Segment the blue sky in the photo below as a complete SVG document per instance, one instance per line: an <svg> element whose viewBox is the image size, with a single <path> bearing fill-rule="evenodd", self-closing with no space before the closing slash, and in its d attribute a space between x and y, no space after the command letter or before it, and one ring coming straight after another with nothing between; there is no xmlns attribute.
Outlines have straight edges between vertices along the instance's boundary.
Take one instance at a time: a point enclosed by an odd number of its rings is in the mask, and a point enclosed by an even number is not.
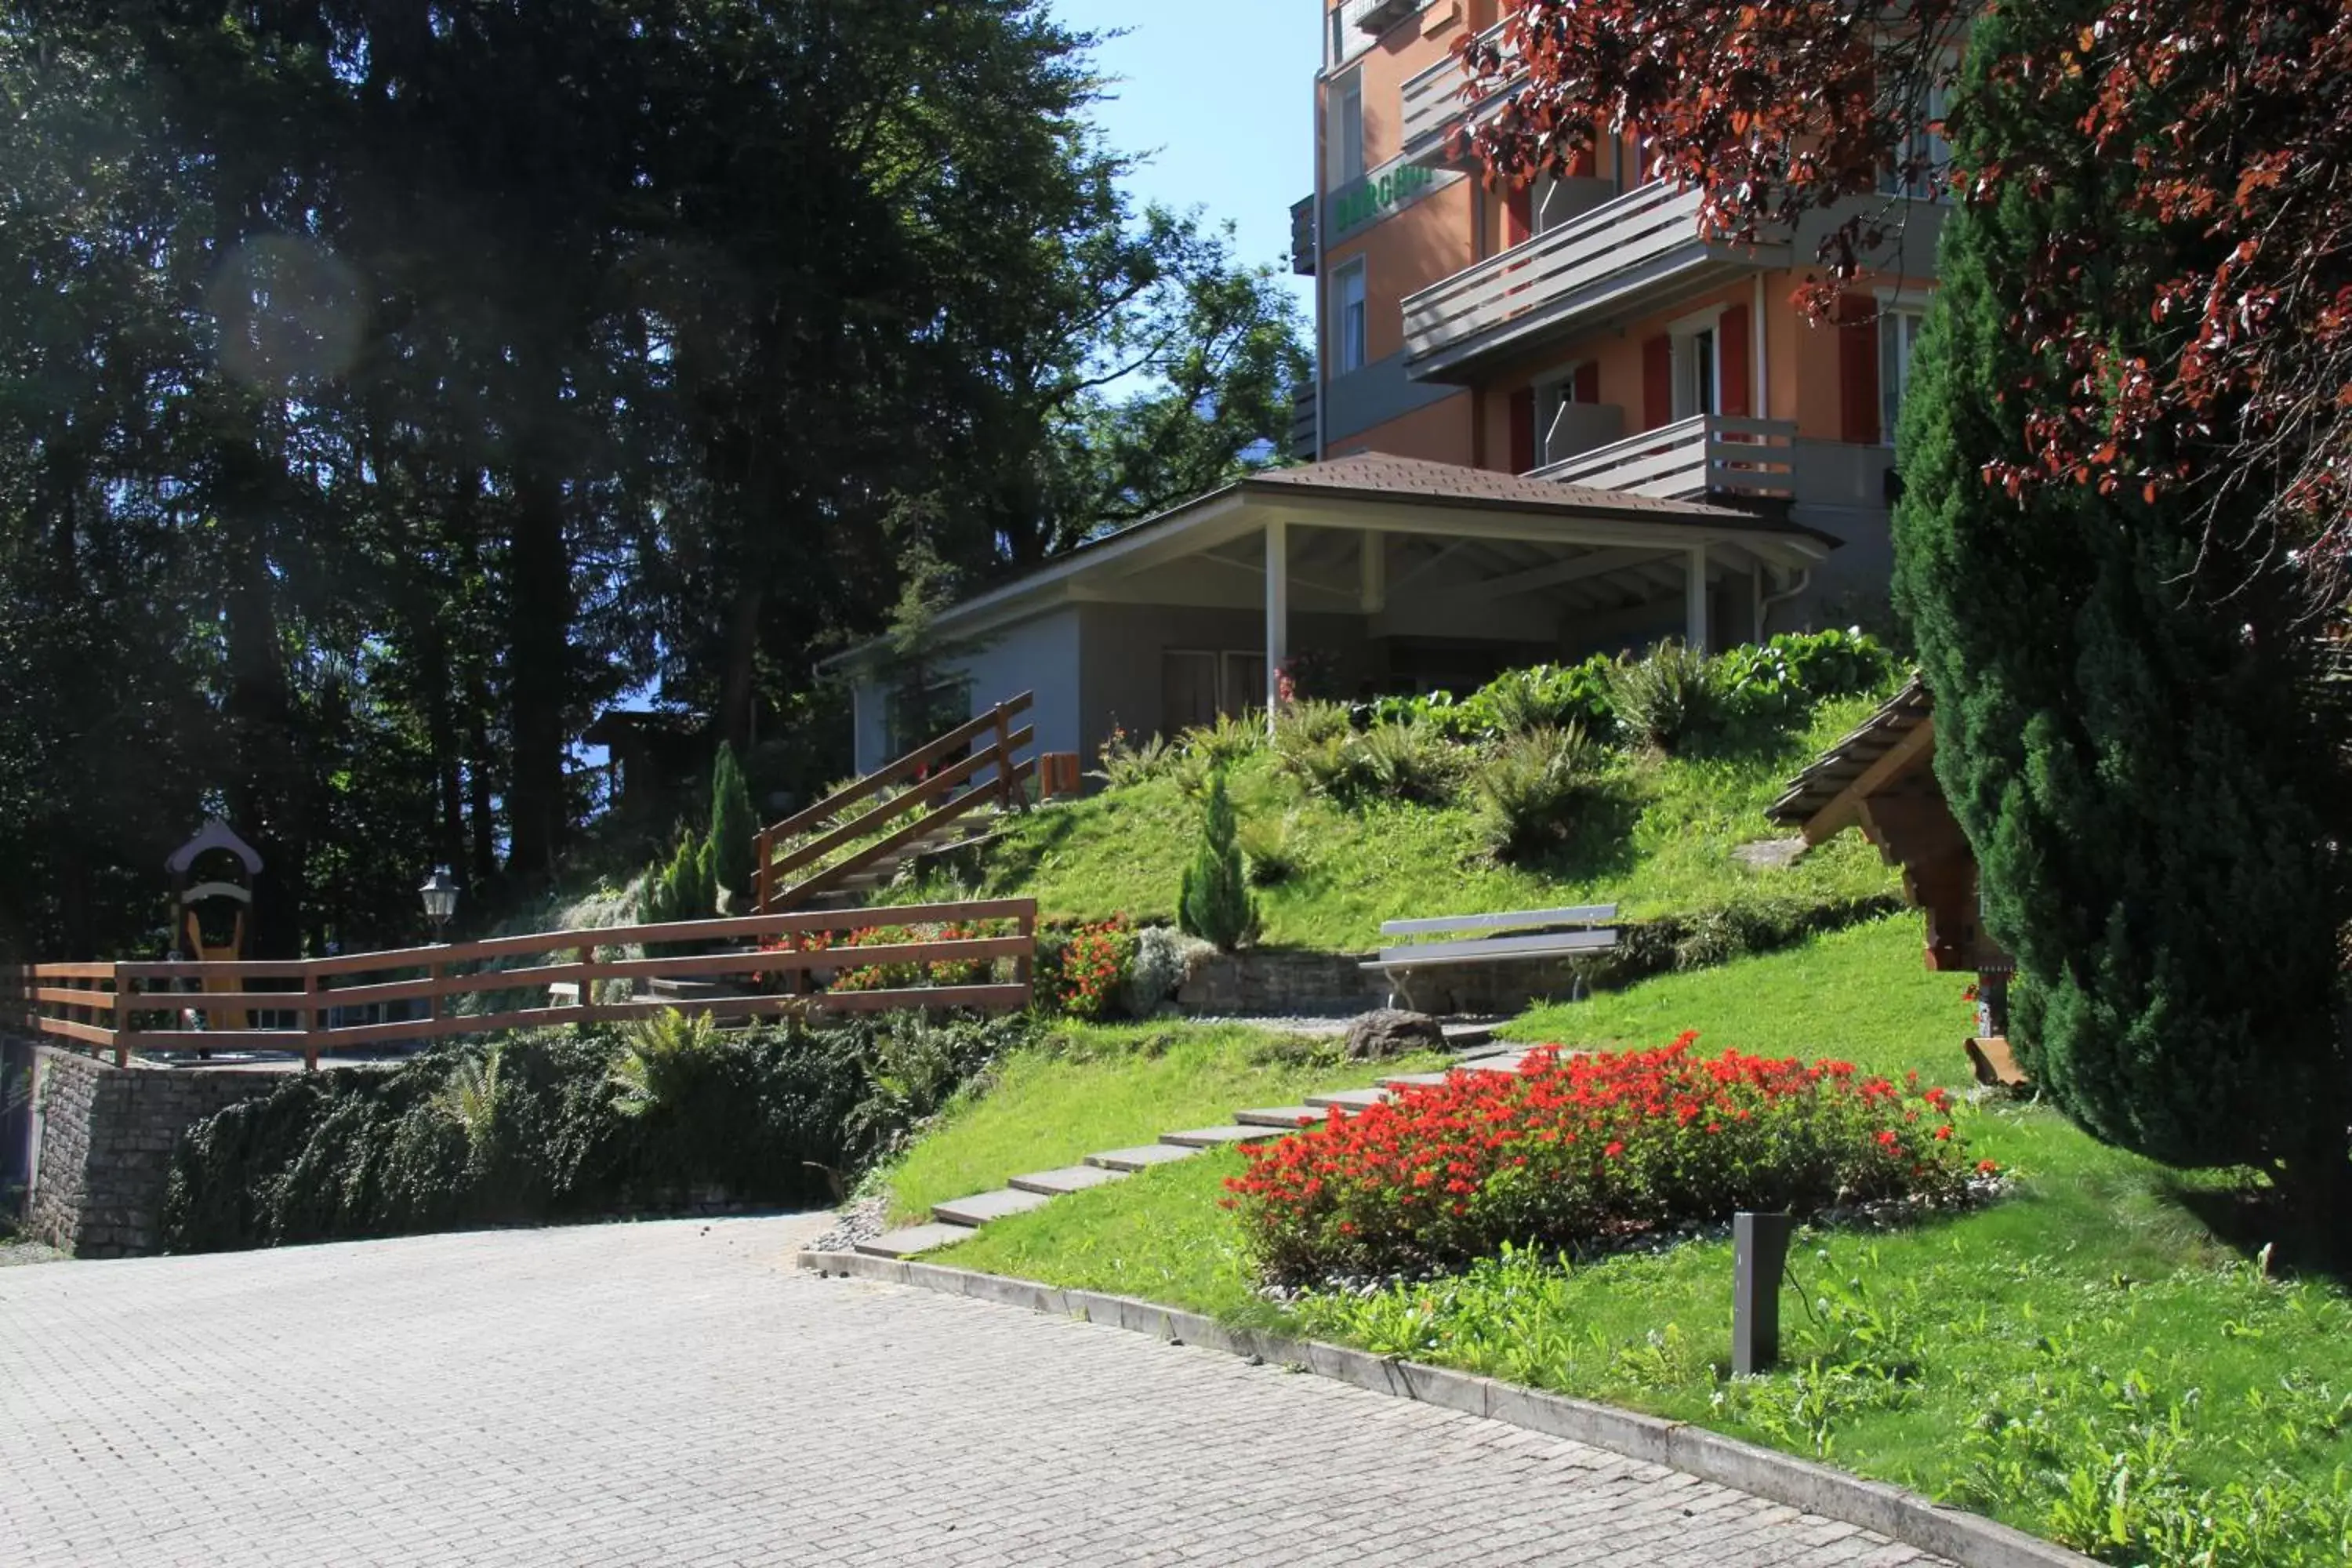
<svg viewBox="0 0 2352 1568"><path fill-rule="evenodd" d="M1124 28L1127 36L1107 41L1096 57L1104 75L1117 79L1095 115L1115 148L1129 154L1150 154L1129 182L1139 205L1154 201L1180 209L1201 206L1212 219L1234 222L1240 258L1254 263L1276 263L1288 279L1288 209L1312 189L1313 76L1320 64L1321 0L1055 0L1054 8L1067 26L1102 34ZM1292 279L1302 308L1312 308L1306 279Z"/></svg>

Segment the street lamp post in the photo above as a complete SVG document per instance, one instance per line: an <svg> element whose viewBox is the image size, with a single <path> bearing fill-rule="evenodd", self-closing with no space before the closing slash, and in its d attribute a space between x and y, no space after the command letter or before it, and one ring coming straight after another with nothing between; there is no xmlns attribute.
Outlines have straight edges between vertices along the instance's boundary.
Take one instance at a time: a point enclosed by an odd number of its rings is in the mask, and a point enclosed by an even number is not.
<svg viewBox="0 0 2352 1568"><path fill-rule="evenodd" d="M418 890L425 917L432 925L436 942L443 941L447 924L454 918L460 889L446 866L437 867Z"/></svg>

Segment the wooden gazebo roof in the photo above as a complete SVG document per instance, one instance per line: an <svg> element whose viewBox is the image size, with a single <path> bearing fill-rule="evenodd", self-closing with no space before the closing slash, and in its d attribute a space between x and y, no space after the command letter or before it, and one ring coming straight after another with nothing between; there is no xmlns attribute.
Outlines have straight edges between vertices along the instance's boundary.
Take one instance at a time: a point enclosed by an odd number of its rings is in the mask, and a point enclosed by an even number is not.
<svg viewBox="0 0 2352 1568"><path fill-rule="evenodd" d="M1808 842L1817 844L1860 821L1859 804L1911 767L1933 747L1933 697L1916 674L1904 688L1791 781L1788 790L1765 814L1774 823L1799 828Z"/></svg>

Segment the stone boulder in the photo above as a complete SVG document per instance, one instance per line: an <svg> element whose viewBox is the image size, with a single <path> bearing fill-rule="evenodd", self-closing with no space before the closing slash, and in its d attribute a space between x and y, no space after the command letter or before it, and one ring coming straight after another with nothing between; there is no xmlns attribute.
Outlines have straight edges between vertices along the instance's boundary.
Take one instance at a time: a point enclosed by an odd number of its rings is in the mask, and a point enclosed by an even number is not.
<svg viewBox="0 0 2352 1568"><path fill-rule="evenodd" d="M1385 1007L1364 1015L1351 1022L1347 1037L1347 1056L1353 1060L1385 1060L1426 1050L1444 1051L1447 1043L1439 1021L1426 1015Z"/></svg>

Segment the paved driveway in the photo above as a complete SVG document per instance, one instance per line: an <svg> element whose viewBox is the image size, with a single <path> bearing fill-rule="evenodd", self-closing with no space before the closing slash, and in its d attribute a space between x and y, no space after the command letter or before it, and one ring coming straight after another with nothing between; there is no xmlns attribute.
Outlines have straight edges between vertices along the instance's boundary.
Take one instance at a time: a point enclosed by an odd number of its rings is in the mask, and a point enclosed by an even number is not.
<svg viewBox="0 0 2352 1568"><path fill-rule="evenodd" d="M606 1564L1583 1563L1888 1568L1935 1561L1838 1524L1569 1442L1127 1333L928 1293L796 1274L789 1254L824 1222L805 1217L474 1235L195 1258L38 1266L0 1273L0 1564Z"/></svg>

